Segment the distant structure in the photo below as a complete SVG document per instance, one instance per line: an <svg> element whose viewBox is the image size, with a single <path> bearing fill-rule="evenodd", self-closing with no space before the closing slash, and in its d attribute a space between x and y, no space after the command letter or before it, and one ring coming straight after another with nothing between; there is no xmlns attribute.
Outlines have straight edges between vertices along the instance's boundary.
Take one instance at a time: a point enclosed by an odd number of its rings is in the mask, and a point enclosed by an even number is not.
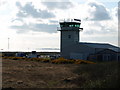
<svg viewBox="0 0 120 90"><path fill-rule="evenodd" d="M26 57L29 58L37 58L38 56L36 52L37 51L31 51L33 52Z"/></svg>
<svg viewBox="0 0 120 90"><path fill-rule="evenodd" d="M83 42L79 42L79 32L84 29L82 28L80 28L81 22L81 20L79 19L73 19L69 21L62 21L58 22L60 23L60 28L57 30L61 32L61 43L60 47L61 53L61 57L63 57L69 59L74 59L91 60L106 61L110 61L115 60L120 61L120 48L107 43L91 43Z"/></svg>

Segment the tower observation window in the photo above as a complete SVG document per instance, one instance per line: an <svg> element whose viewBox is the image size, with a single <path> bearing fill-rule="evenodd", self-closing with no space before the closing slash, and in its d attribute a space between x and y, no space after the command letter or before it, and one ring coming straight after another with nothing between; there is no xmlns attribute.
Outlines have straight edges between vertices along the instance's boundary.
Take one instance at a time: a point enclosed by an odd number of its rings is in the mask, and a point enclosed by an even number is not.
<svg viewBox="0 0 120 90"><path fill-rule="evenodd" d="M80 27L80 24L72 23L71 24L67 23L64 23L60 24L60 27Z"/></svg>
<svg viewBox="0 0 120 90"><path fill-rule="evenodd" d="M74 25L69 25L69 27L74 27Z"/></svg>
<svg viewBox="0 0 120 90"><path fill-rule="evenodd" d="M63 27L63 25L60 25L60 27Z"/></svg>
<svg viewBox="0 0 120 90"><path fill-rule="evenodd" d="M79 27L81 26L76 24L75 27Z"/></svg>
<svg viewBox="0 0 120 90"><path fill-rule="evenodd" d="M80 25L78 24L70 24L69 27L80 27Z"/></svg>

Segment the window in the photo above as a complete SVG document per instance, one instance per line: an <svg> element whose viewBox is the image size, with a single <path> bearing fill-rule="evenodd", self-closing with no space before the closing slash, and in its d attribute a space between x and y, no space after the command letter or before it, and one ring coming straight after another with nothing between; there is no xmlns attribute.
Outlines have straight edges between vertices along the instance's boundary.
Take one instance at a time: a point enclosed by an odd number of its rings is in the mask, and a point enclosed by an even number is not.
<svg viewBox="0 0 120 90"><path fill-rule="evenodd" d="M77 25L77 27L80 27L80 25Z"/></svg>
<svg viewBox="0 0 120 90"><path fill-rule="evenodd" d="M76 23L62 23L61 22L60 27L80 27L80 24Z"/></svg>
<svg viewBox="0 0 120 90"><path fill-rule="evenodd" d="M71 37L71 35L68 35L69 40Z"/></svg>
<svg viewBox="0 0 120 90"><path fill-rule="evenodd" d="M80 27L80 25L75 25L75 27Z"/></svg>
<svg viewBox="0 0 120 90"><path fill-rule="evenodd" d="M74 27L74 25L70 25L73 27Z"/></svg>
<svg viewBox="0 0 120 90"><path fill-rule="evenodd" d="M106 61L110 61L111 59L110 55L108 54L104 54L103 56L103 60Z"/></svg>
<svg viewBox="0 0 120 90"><path fill-rule="evenodd" d="M60 25L60 27L63 27L63 25Z"/></svg>
<svg viewBox="0 0 120 90"><path fill-rule="evenodd" d="M73 27L75 26L71 24L70 26L69 24L69 27Z"/></svg>

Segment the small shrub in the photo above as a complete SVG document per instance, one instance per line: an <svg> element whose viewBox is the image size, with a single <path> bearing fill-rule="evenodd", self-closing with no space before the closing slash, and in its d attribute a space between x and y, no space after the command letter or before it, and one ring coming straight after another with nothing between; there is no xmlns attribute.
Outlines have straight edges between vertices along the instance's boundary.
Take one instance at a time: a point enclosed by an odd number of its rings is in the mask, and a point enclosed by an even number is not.
<svg viewBox="0 0 120 90"><path fill-rule="evenodd" d="M16 57L11 58L14 60L18 60L18 58Z"/></svg>
<svg viewBox="0 0 120 90"><path fill-rule="evenodd" d="M4 56L4 57L1 58L6 59L8 58Z"/></svg>
<svg viewBox="0 0 120 90"><path fill-rule="evenodd" d="M8 59L17 60L21 60L26 58L23 57L3 57L3 59Z"/></svg>
<svg viewBox="0 0 120 90"><path fill-rule="evenodd" d="M73 64L74 62L74 60L70 60L62 58L58 58L58 59L53 60L50 62L57 64Z"/></svg>
<svg viewBox="0 0 120 90"><path fill-rule="evenodd" d="M2 57L5 59L13 59L13 57Z"/></svg>
<svg viewBox="0 0 120 90"><path fill-rule="evenodd" d="M44 62L50 62L50 59L37 58L26 58L25 60L33 61Z"/></svg>
<svg viewBox="0 0 120 90"><path fill-rule="evenodd" d="M10 59L17 60L21 60L26 58L23 57L13 57Z"/></svg>
<svg viewBox="0 0 120 90"><path fill-rule="evenodd" d="M97 64L95 62L84 60L75 60L75 64Z"/></svg>
<svg viewBox="0 0 120 90"><path fill-rule="evenodd" d="M50 59L43 59L42 62L46 62L44 63L49 62L50 62Z"/></svg>
<svg viewBox="0 0 120 90"><path fill-rule="evenodd" d="M85 60L73 60L62 58L62 57L51 61L49 58L32 58L18 57L2 57L5 59L19 60L27 60L32 61L45 62L50 62L56 64L96 64L94 62Z"/></svg>
<svg viewBox="0 0 120 90"><path fill-rule="evenodd" d="M27 60L35 61L39 61L39 58L30 58Z"/></svg>

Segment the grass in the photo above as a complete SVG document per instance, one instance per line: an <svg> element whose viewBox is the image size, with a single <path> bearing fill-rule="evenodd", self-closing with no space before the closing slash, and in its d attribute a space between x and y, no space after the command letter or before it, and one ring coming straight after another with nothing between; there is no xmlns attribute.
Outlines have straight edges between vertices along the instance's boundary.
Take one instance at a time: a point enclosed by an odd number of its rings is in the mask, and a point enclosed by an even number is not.
<svg viewBox="0 0 120 90"><path fill-rule="evenodd" d="M87 65L80 65L78 68L73 71L75 73L81 76L77 78L76 82L73 83L75 83L79 86L83 88L114 88L119 87L118 82L118 75L119 71L118 68L119 70L118 66L118 62L107 62L103 63L93 64L89 65L91 64ZM81 82L80 78L81 79L83 80L82 84L83 82L82 86L79 82Z"/></svg>

